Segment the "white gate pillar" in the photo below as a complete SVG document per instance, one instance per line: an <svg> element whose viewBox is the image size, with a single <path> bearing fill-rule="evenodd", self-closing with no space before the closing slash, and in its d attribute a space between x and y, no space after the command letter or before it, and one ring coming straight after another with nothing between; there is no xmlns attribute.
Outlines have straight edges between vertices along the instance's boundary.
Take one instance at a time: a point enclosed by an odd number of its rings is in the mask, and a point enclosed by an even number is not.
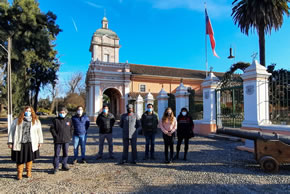
<svg viewBox="0 0 290 194"><path fill-rule="evenodd" d="M189 109L189 97L190 93L187 90L187 86L186 88L182 82L181 82L179 86L176 90L175 96L176 102L176 116L179 115L180 112L183 107L187 108L188 111Z"/></svg>
<svg viewBox="0 0 290 194"><path fill-rule="evenodd" d="M271 74L267 72L266 68L259 64L257 60L254 60L252 64L246 69L243 75L241 75L243 80L244 100L244 120L242 123L242 129L255 129L260 131L261 125L267 125L271 124L269 117L269 100L268 83L268 79ZM254 140L246 140L244 146L238 146L238 149L247 151L254 152Z"/></svg>
<svg viewBox="0 0 290 194"><path fill-rule="evenodd" d="M149 92L145 97L145 110L147 106L147 104L153 104L154 106L154 99L153 95Z"/></svg>
<svg viewBox="0 0 290 194"><path fill-rule="evenodd" d="M139 94L137 98L135 104L136 102L136 107L135 105L136 109L136 113L140 119L143 113L143 103L144 101L141 95Z"/></svg>
<svg viewBox="0 0 290 194"><path fill-rule="evenodd" d="M244 120L241 127L250 127L259 128L259 125L271 124L269 117L269 100L268 83L268 79L271 74L267 72L266 68L258 63L256 59L245 71L245 73L241 76L243 80L244 100Z"/></svg>
<svg viewBox="0 0 290 194"><path fill-rule="evenodd" d="M157 97L158 101L158 115L159 119L161 119L165 110L168 106L168 100L169 96L168 96L166 91L162 88Z"/></svg>
<svg viewBox="0 0 290 194"><path fill-rule="evenodd" d="M202 84L203 94L203 120L195 121L195 133L201 134L204 135L208 135L211 133L215 133L217 128L216 123L216 89L218 85L219 81L219 80L211 71Z"/></svg>

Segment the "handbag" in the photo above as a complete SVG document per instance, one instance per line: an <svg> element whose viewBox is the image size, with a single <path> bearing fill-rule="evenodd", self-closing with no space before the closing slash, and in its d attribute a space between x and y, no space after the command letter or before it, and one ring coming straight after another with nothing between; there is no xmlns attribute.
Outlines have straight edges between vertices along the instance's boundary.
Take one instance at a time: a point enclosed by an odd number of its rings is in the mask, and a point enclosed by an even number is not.
<svg viewBox="0 0 290 194"><path fill-rule="evenodd" d="M193 131L194 130L190 130L189 137L190 138L194 137L195 135Z"/></svg>

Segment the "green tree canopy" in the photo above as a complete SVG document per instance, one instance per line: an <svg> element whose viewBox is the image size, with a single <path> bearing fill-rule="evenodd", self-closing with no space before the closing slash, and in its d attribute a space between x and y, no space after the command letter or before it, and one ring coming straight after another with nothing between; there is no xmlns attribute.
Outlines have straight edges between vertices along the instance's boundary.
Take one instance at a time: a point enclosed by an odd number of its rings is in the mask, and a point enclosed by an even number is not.
<svg viewBox="0 0 290 194"><path fill-rule="evenodd" d="M33 104L35 109L37 109L37 101L40 88L49 83L54 84L57 79L56 71L58 71L60 64L57 58L57 51L54 49L56 37L61 30L55 22L57 17L52 12L42 13L36 0L14 0L11 6L6 0L0 0L0 34L1 36L0 43L7 46L7 38L12 37L12 70L13 106L17 109L24 105ZM7 60L7 53L0 51L0 64L4 65ZM5 94L6 86L2 87L3 94ZM34 100L31 100L33 95Z"/></svg>

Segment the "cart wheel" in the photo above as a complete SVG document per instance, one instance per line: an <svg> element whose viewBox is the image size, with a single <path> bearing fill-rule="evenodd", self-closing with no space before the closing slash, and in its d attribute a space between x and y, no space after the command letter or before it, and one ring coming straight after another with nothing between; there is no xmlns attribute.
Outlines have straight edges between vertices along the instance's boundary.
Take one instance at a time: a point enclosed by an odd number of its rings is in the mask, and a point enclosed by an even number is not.
<svg viewBox="0 0 290 194"><path fill-rule="evenodd" d="M279 168L279 164L277 160L274 158L270 156L265 156L260 159L260 164L262 169L267 172L277 172Z"/></svg>

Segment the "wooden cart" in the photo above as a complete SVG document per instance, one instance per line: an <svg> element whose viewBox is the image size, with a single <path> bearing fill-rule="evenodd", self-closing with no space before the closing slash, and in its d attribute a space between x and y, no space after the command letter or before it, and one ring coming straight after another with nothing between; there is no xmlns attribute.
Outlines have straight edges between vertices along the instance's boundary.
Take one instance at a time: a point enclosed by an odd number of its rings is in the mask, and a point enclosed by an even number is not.
<svg viewBox="0 0 290 194"><path fill-rule="evenodd" d="M259 163L262 169L267 172L277 172L279 169L279 165L285 163L290 163L290 145L284 143L278 140L266 140L259 139L255 140L255 155L256 159Z"/></svg>

